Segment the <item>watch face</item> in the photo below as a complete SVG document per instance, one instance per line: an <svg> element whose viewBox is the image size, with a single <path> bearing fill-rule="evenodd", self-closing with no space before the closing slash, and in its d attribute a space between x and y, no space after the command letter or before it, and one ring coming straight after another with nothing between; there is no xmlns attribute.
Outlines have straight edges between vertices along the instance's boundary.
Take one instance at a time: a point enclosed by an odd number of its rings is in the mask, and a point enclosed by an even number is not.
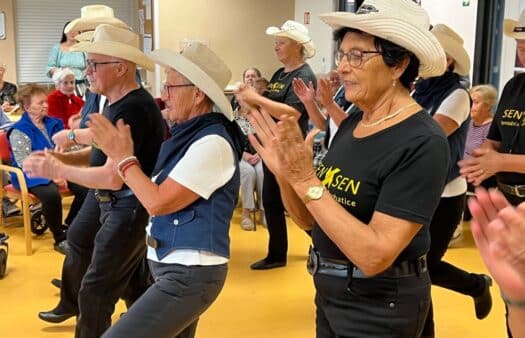
<svg viewBox="0 0 525 338"><path fill-rule="evenodd" d="M317 199L321 198L324 191L324 187L322 186L311 186L313 187L309 187L308 192L309 197L312 199Z"/></svg>

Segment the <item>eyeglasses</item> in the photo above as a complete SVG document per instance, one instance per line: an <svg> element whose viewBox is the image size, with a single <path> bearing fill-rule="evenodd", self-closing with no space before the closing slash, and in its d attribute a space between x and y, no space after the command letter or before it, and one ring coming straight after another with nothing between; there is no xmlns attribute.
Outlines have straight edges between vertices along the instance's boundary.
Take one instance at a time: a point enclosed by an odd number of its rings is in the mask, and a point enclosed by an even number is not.
<svg viewBox="0 0 525 338"><path fill-rule="evenodd" d="M87 60L86 63L87 64L86 69L92 67L94 72L98 71L97 70L97 65L113 64L122 63L121 61L113 61L101 62L97 62L89 60Z"/></svg>
<svg viewBox="0 0 525 338"><path fill-rule="evenodd" d="M168 85L164 83L163 86L163 91L167 93L168 99L170 96L170 89L173 88L185 87L194 86L194 84L184 84Z"/></svg>
<svg viewBox="0 0 525 338"><path fill-rule="evenodd" d="M334 55L334 59L336 66L340 65L342 61L344 56L346 56L347 60L350 65L351 66L356 68L360 67L363 63L364 56L367 54L382 54L382 52L378 51L362 51L353 49L346 53L345 53L341 51L336 51Z"/></svg>

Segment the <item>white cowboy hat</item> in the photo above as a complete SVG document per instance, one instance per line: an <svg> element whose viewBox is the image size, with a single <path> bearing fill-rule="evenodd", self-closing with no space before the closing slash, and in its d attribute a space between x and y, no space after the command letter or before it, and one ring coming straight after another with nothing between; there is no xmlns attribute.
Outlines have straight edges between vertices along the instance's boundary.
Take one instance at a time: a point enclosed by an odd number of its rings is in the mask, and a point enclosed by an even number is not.
<svg viewBox="0 0 525 338"><path fill-rule="evenodd" d="M315 55L316 49L314 44L310 36L307 28L303 25L297 22L292 20L288 20L280 28L273 26L266 28L266 34L269 35L286 37L298 42L298 43L302 44L306 51L305 56L306 58L310 58Z"/></svg>
<svg viewBox="0 0 525 338"><path fill-rule="evenodd" d="M129 28L129 26L121 20L114 16L114 12L112 8L104 5L88 5L81 8L81 17L73 20L64 28L64 33L68 33L72 31L77 31L81 32L86 31L93 31L98 25L103 24L108 24L119 27L124 28Z"/></svg>
<svg viewBox="0 0 525 338"><path fill-rule="evenodd" d="M86 41L77 43L70 48L71 51L75 51L102 54L119 58L132 62L150 71L154 70L154 64L151 59L142 52L139 48L139 36L130 30L121 28L107 24L100 24L95 30L92 40L89 42Z"/></svg>
<svg viewBox="0 0 525 338"><path fill-rule="evenodd" d="M231 105L224 93L225 88L231 79L232 75L231 71L225 63L210 49L206 46L198 42L191 42L180 54L169 49L159 49L152 51L149 55L153 61L164 67L174 69L185 77L198 88L204 92L230 121L233 120L233 113Z"/></svg>
<svg viewBox="0 0 525 338"><path fill-rule="evenodd" d="M519 40L525 40L525 10L523 10L518 21L511 19L504 19L504 23L503 28L504 34L512 38Z"/></svg>
<svg viewBox="0 0 525 338"><path fill-rule="evenodd" d="M416 55L420 62L419 77L434 77L443 74L446 69L446 57L442 47L435 37L429 32L429 17L425 10L411 0L365 0L356 13L340 12L329 13L320 15L320 19L335 29L346 27L357 29L374 36L382 38L403 47Z"/></svg>
<svg viewBox="0 0 525 338"><path fill-rule="evenodd" d="M462 76L468 75L470 71L470 58L468 54L463 45L463 40L456 32L446 25L442 24L437 24L433 26L431 32L438 40L445 51L450 57L454 59L455 65L454 72Z"/></svg>

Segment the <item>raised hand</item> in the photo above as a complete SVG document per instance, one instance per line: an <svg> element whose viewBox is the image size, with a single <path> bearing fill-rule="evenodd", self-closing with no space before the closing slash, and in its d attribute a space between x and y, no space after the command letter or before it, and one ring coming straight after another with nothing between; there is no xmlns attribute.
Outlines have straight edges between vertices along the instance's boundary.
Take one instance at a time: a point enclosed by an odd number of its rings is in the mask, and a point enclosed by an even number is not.
<svg viewBox="0 0 525 338"><path fill-rule="evenodd" d="M86 123L90 129L93 136L93 140L97 147L103 151L107 156L113 159L117 163L126 158L133 155L133 142L129 125L125 124L123 120L119 119L115 126L105 117L100 114L90 114L90 120Z"/></svg>
<svg viewBox="0 0 525 338"><path fill-rule="evenodd" d="M318 85L316 98L319 103L325 107L327 107L333 101L332 86L331 82L329 79L325 78L320 78L317 83L317 85Z"/></svg>
<svg viewBox="0 0 525 338"><path fill-rule="evenodd" d="M308 87L301 78L294 78L292 81L293 90L302 103L306 105L306 104L314 102L314 101L316 94L315 89L312 82L310 81L308 85Z"/></svg>

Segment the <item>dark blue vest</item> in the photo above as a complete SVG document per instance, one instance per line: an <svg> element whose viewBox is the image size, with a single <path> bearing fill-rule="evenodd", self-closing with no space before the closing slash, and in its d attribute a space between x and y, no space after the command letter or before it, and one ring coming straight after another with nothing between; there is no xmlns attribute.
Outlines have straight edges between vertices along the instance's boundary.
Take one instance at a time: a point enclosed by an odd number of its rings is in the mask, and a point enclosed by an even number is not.
<svg viewBox="0 0 525 338"><path fill-rule="evenodd" d="M464 90L468 92L460 82L460 77L455 73L448 71L441 76L427 79L421 81L416 84L416 90L413 97L420 105L426 109L431 116L433 116L443 101L454 91L458 89ZM465 148L465 144L470 122L470 115L452 134L447 137L450 151L450 163L447 178L447 183L460 176L458 163L463 157Z"/></svg>
<svg viewBox="0 0 525 338"><path fill-rule="evenodd" d="M13 124L12 128L8 133L8 138L13 129L19 130L28 136L31 141L32 151L48 149L53 149L55 145L46 138L45 136L31 120L27 112L24 112L20 120ZM47 133L50 138L59 131L64 129L63 122L57 118L46 116L43 120ZM24 175L28 188L34 187L35 186L48 184L51 180L39 177L29 178L24 172ZM20 189L18 180L15 174L11 173L11 182L16 189ZM21 165L17 163L13 155L11 155L12 164L17 167L21 167Z"/></svg>
<svg viewBox="0 0 525 338"><path fill-rule="evenodd" d="M236 168L233 176L226 184L215 191L208 199L198 198L194 203L179 211L166 215L152 217L151 236L156 239L157 243L156 253L158 258L162 259L175 249L181 249L204 250L225 257L229 257L230 253L229 225L237 200L240 183L240 177L238 161L242 153L241 132L234 122L228 121L222 114L210 113L192 119L180 125L173 127L170 131L172 137L163 143L153 175L160 173L155 180L155 183L160 184L166 179L170 172L184 155L189 147L196 141L208 135L218 135L226 139L232 147L235 154Z"/></svg>

